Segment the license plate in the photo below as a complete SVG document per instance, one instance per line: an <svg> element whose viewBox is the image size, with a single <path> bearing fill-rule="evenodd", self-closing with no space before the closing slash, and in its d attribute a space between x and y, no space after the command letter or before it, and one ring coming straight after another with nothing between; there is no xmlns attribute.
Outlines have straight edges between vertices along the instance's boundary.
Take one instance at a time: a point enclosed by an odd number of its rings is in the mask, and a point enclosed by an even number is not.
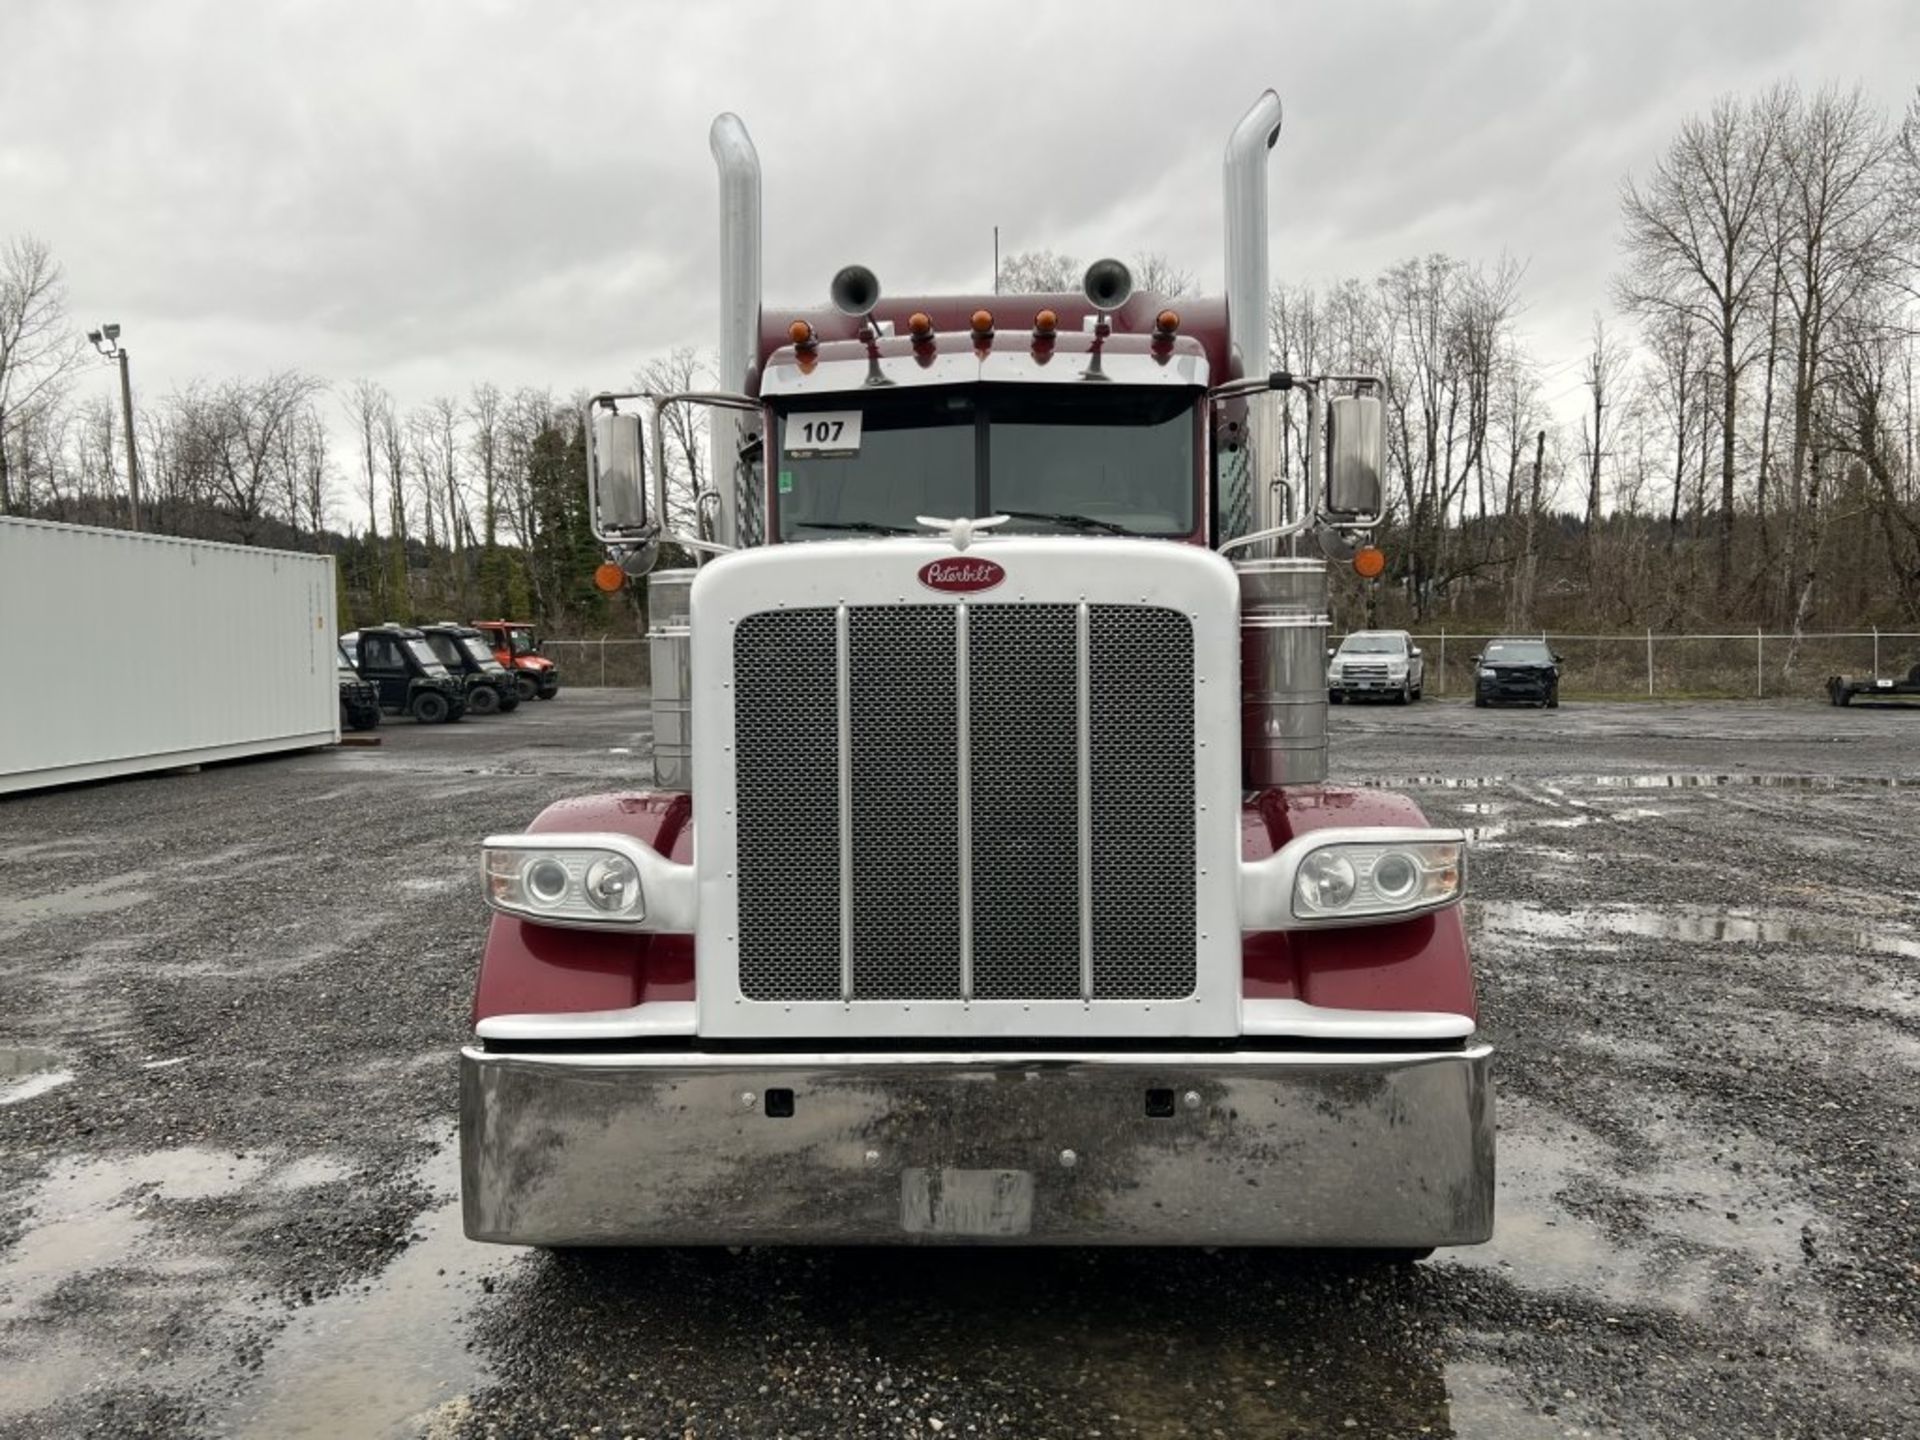
<svg viewBox="0 0 1920 1440"><path fill-rule="evenodd" d="M1032 1229L1033 1181L1030 1171L941 1169L911 1167L900 1174L902 1232L909 1234L970 1236L1014 1236L1028 1234Z"/></svg>

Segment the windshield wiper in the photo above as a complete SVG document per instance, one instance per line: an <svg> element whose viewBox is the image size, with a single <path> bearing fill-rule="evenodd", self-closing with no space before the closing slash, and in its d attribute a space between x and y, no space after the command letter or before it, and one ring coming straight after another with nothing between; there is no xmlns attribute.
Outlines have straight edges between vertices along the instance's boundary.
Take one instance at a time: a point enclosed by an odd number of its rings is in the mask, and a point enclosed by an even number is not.
<svg viewBox="0 0 1920 1440"><path fill-rule="evenodd" d="M1126 527L1110 521L1074 513L1035 512L995 507L996 512L1013 518L1054 523L1076 530L1128 535L1136 533Z"/></svg>
<svg viewBox="0 0 1920 1440"><path fill-rule="evenodd" d="M803 528L888 535L904 535L915 533L904 527L863 520L829 521L796 520L795 524Z"/></svg>

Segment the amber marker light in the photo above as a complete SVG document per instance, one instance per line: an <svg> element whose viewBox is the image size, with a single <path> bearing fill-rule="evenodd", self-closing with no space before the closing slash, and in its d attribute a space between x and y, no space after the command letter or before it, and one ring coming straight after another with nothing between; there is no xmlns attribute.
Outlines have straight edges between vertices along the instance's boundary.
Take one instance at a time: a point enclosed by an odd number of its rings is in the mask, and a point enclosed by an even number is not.
<svg viewBox="0 0 1920 1440"><path fill-rule="evenodd" d="M929 315L923 312L915 312L909 317L908 328L911 335L916 341L923 341L931 338L933 331L933 324Z"/></svg>
<svg viewBox="0 0 1920 1440"><path fill-rule="evenodd" d="M810 347L814 342L814 333L809 321L795 319L789 327L790 342L796 347Z"/></svg>
<svg viewBox="0 0 1920 1440"><path fill-rule="evenodd" d="M612 562L605 562L596 567L593 578L596 589L608 594L618 593L624 586L627 577L621 566Z"/></svg>
<svg viewBox="0 0 1920 1440"><path fill-rule="evenodd" d="M1381 575L1386 567L1386 556L1382 550L1372 545L1366 545L1357 550L1352 560L1352 568L1361 578L1374 579Z"/></svg>
<svg viewBox="0 0 1920 1440"><path fill-rule="evenodd" d="M1051 309L1042 309L1035 315L1034 330L1036 337L1050 339L1054 336L1058 323L1057 313Z"/></svg>
<svg viewBox="0 0 1920 1440"><path fill-rule="evenodd" d="M971 328L976 338L982 339L989 338L993 334L994 320L991 312L983 308L975 311L971 318Z"/></svg>
<svg viewBox="0 0 1920 1440"><path fill-rule="evenodd" d="M1160 312L1156 319L1156 330L1159 334L1170 337L1180 328L1180 317L1177 312L1171 309L1167 309Z"/></svg>

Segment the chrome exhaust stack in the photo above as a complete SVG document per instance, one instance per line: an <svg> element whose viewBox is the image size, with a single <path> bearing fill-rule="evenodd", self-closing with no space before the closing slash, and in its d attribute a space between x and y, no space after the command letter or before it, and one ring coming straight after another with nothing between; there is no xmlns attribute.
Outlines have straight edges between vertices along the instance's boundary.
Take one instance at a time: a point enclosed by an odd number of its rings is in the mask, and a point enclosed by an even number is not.
<svg viewBox="0 0 1920 1440"><path fill-rule="evenodd" d="M762 292L762 225L761 174L758 154L742 120L730 112L717 116L710 129L710 147L719 173L720 304L718 389L745 394L757 356ZM709 415L711 478L720 500L713 539L728 546L738 544L739 500L735 480L742 421L737 413L717 408Z"/></svg>
<svg viewBox="0 0 1920 1440"><path fill-rule="evenodd" d="M1234 562L1241 593L1242 715L1242 780L1248 788L1324 783L1327 773L1327 698L1324 651L1329 628L1327 566L1323 558L1274 556L1275 541L1248 546ZM1226 285L1232 378L1251 380L1269 373L1267 311L1269 298L1268 153L1277 142L1283 117L1279 96L1269 88L1245 114L1229 137L1224 162ZM1277 452L1276 408L1255 402L1247 406L1248 448L1252 463L1250 533L1275 529L1298 518L1287 514L1287 491L1278 484L1262 483ZM1300 504L1313 505L1313 486L1301 486ZM1318 424L1310 424L1309 447L1319 444ZM1319 418L1310 393L1309 416Z"/></svg>

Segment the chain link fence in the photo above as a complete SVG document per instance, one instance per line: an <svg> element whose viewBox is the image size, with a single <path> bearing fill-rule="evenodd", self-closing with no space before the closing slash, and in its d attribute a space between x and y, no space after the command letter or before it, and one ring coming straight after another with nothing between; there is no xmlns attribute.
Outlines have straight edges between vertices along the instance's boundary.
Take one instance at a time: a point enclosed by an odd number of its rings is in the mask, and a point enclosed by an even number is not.
<svg viewBox="0 0 1920 1440"><path fill-rule="evenodd" d="M1772 698L1821 696L1829 674L1904 677L1920 660L1920 632L1869 631L1792 634L1757 631L1710 634L1543 635L1563 661L1561 689L1568 698ZM649 682L648 646L644 638L603 637L543 640L543 650L561 669L563 686L644 688ZM1477 655L1494 634L1439 631L1414 634L1426 664L1426 695L1468 697L1473 691ZM1337 645L1343 636L1334 634L1328 644Z"/></svg>
<svg viewBox="0 0 1920 1440"><path fill-rule="evenodd" d="M562 687L587 687L646 688L650 681L648 645L644 638L604 637L561 640L542 636L541 651L560 669Z"/></svg>
<svg viewBox="0 0 1920 1440"><path fill-rule="evenodd" d="M1798 636L1757 630L1736 633L1584 635L1538 632L1562 660L1560 691L1569 698L1780 698L1822 696L1828 675L1905 677L1920 660L1920 632L1881 631L1804 633ZM1413 635L1426 663L1425 693L1430 696L1472 696L1479 653L1488 640L1513 636L1440 630ZM1337 646L1342 636L1335 634L1328 643Z"/></svg>

